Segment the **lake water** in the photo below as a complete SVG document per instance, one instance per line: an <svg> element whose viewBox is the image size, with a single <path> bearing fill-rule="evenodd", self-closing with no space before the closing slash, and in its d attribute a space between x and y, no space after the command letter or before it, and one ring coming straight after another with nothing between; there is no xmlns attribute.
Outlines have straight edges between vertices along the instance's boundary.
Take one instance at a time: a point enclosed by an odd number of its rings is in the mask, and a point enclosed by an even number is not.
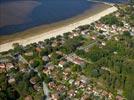
<svg viewBox="0 0 134 100"><path fill-rule="evenodd" d="M92 7L97 6L97 3L90 2L87 0L0 0L0 35L7 35L22 31L23 31L30 28L41 25L48 24L56 22L67 19L80 14L88 9L92 9ZM103 1L114 2L118 3L120 2L124 2L128 0L105 0Z"/></svg>

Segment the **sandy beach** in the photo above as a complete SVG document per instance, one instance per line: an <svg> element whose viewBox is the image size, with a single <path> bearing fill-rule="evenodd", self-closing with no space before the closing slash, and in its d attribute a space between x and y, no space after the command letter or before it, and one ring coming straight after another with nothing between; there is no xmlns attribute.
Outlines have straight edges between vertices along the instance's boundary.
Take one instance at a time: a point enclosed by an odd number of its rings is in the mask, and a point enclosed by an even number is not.
<svg viewBox="0 0 134 100"><path fill-rule="evenodd" d="M50 30L45 32L42 31L42 33L38 35L33 36L24 38L23 39L19 39L9 42L5 43L0 45L0 52L6 51L13 48L12 45L15 43L19 43L21 45L26 46L28 44L36 42L43 41L45 39L46 39L57 36L58 35L62 35L63 33L71 31L79 26L87 24L90 24L100 19L100 18L105 16L118 10L117 9L117 8L113 6L111 7L110 7L92 16L90 16L88 17L73 23L59 27L55 29Z"/></svg>

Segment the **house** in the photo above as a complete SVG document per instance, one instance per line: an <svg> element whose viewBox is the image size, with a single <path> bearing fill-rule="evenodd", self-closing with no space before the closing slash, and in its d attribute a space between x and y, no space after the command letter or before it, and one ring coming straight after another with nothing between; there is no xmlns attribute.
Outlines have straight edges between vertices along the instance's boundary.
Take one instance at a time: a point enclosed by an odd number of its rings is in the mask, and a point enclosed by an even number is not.
<svg viewBox="0 0 134 100"><path fill-rule="evenodd" d="M0 64L0 73L2 73L6 71L5 68L6 68L5 64L1 63L3 64Z"/></svg>
<svg viewBox="0 0 134 100"><path fill-rule="evenodd" d="M44 73L47 75L50 75L53 70L54 70L54 65L50 64L48 64L44 67L43 72Z"/></svg>
<svg viewBox="0 0 134 100"><path fill-rule="evenodd" d="M27 52L23 54L26 56L33 56L33 52Z"/></svg>
<svg viewBox="0 0 134 100"><path fill-rule="evenodd" d="M91 39L96 40L96 37L94 36L92 36Z"/></svg>
<svg viewBox="0 0 134 100"><path fill-rule="evenodd" d="M47 69L49 68L44 68L43 71L44 74L49 75L51 74L51 70Z"/></svg>
<svg viewBox="0 0 134 100"><path fill-rule="evenodd" d="M55 94L51 94L51 100L59 100L60 98L60 94L58 93L53 93Z"/></svg>
<svg viewBox="0 0 134 100"><path fill-rule="evenodd" d="M89 94L84 94L86 95L82 96L80 100L90 100L90 98Z"/></svg>
<svg viewBox="0 0 134 100"><path fill-rule="evenodd" d="M76 37L74 36L79 36L79 33L75 32L73 32L73 36Z"/></svg>
<svg viewBox="0 0 134 100"><path fill-rule="evenodd" d="M134 32L130 32L131 36L134 36Z"/></svg>
<svg viewBox="0 0 134 100"><path fill-rule="evenodd" d="M122 96L118 95L116 96L116 100L124 100L124 98Z"/></svg>
<svg viewBox="0 0 134 100"><path fill-rule="evenodd" d="M65 92L66 89L65 86L60 84L60 85L57 86L57 90L60 94L61 93Z"/></svg>
<svg viewBox="0 0 134 100"><path fill-rule="evenodd" d="M48 56L44 56L43 55L42 60L46 62L49 61L49 57Z"/></svg>
<svg viewBox="0 0 134 100"><path fill-rule="evenodd" d="M79 87L80 85L80 80L77 80L74 82L75 86Z"/></svg>
<svg viewBox="0 0 134 100"><path fill-rule="evenodd" d="M81 31L82 36L83 35L85 35L89 34L89 29L88 29Z"/></svg>
<svg viewBox="0 0 134 100"><path fill-rule="evenodd" d="M39 80L39 78L35 76L36 77L32 77L30 80L31 85L32 84L36 84Z"/></svg>
<svg viewBox="0 0 134 100"><path fill-rule="evenodd" d="M49 62L45 67L45 68L49 68L47 69L51 71L55 69L53 68L56 67L52 64L49 64Z"/></svg>
<svg viewBox="0 0 134 100"><path fill-rule="evenodd" d="M56 84L53 82L49 82L48 85L49 89L53 89L56 88Z"/></svg>
<svg viewBox="0 0 134 100"><path fill-rule="evenodd" d="M104 96L108 96L108 92L104 90L103 89L102 95Z"/></svg>
<svg viewBox="0 0 134 100"><path fill-rule="evenodd" d="M6 68L5 64L0 64L0 69L5 69Z"/></svg>
<svg viewBox="0 0 134 100"><path fill-rule="evenodd" d="M85 66L85 61L81 58L78 56L74 54L69 54L66 58L67 60L75 64L83 66L84 64Z"/></svg>
<svg viewBox="0 0 134 100"><path fill-rule="evenodd" d="M118 12L114 15L117 17L121 16L120 15L120 13Z"/></svg>
<svg viewBox="0 0 134 100"><path fill-rule="evenodd" d="M7 71L15 67L14 66L12 63L11 63L6 63L6 69Z"/></svg>
<svg viewBox="0 0 134 100"><path fill-rule="evenodd" d="M15 81L15 78L11 77L8 79L8 83L10 84L15 83L16 79Z"/></svg>
<svg viewBox="0 0 134 100"><path fill-rule="evenodd" d="M42 88L40 84L36 84L32 87L37 91L40 91Z"/></svg>
<svg viewBox="0 0 134 100"><path fill-rule="evenodd" d="M69 84L73 84L74 83L74 79L70 79L69 82Z"/></svg>
<svg viewBox="0 0 134 100"><path fill-rule="evenodd" d="M52 57L53 53L51 53L47 56L50 58Z"/></svg>
<svg viewBox="0 0 134 100"><path fill-rule="evenodd" d="M33 97L30 95L29 95L25 97L24 100L33 100Z"/></svg>
<svg viewBox="0 0 134 100"><path fill-rule="evenodd" d="M58 66L62 68L65 66L67 62L62 60L62 61L59 62Z"/></svg>
<svg viewBox="0 0 134 100"><path fill-rule="evenodd" d="M76 94L74 90L72 89L70 90L69 90L67 94L70 96L68 97L72 97L76 96Z"/></svg>
<svg viewBox="0 0 134 100"><path fill-rule="evenodd" d="M104 42L102 42L101 45L104 46L107 44Z"/></svg>
<svg viewBox="0 0 134 100"><path fill-rule="evenodd" d="M41 48L37 47L34 49L38 52L41 52L42 51Z"/></svg>
<svg viewBox="0 0 134 100"><path fill-rule="evenodd" d="M80 77L80 81L85 84L87 84L88 80L89 80L86 76L82 75Z"/></svg>
<svg viewBox="0 0 134 100"><path fill-rule="evenodd" d="M60 51L56 51L56 54L63 56L64 54L64 53Z"/></svg>
<svg viewBox="0 0 134 100"><path fill-rule="evenodd" d="M133 33L134 31L134 27L133 26L131 30L132 30Z"/></svg>
<svg viewBox="0 0 134 100"><path fill-rule="evenodd" d="M62 77L66 80L70 78L69 77L71 73L71 69L69 68L65 68L63 72L63 73L64 76Z"/></svg>
<svg viewBox="0 0 134 100"><path fill-rule="evenodd" d="M52 45L52 47L54 47L58 46L58 43L57 42L53 42Z"/></svg>

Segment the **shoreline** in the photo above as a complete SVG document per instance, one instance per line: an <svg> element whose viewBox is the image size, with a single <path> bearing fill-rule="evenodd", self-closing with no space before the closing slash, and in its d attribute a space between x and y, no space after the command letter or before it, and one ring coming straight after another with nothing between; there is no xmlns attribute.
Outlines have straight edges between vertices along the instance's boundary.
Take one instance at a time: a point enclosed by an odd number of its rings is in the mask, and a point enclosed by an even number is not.
<svg viewBox="0 0 134 100"><path fill-rule="evenodd" d="M15 36L15 38L12 34L12 36L5 36L5 39L10 38L9 40L4 42L4 45L2 41L4 41L3 37L1 35L0 40L1 40L0 42L1 43L0 48L0 52L7 51L8 51L8 50L13 48L12 45L12 44L16 43L20 43L18 44L25 46L28 44L36 42L43 41L45 39L46 39L57 36L58 35L62 35L63 33L71 31L79 26L87 24L90 24L98 20L102 17L111 13L115 12L117 9L116 7L108 5L105 4L105 7L97 7L96 9L92 9L92 12L91 9L89 13L89 10L85 12L85 15L80 15L73 18L69 19L69 21L67 20L52 24L52 25L36 27L32 29L27 30L23 32L20 32L18 36L18 34L14 34ZM22 34L25 35L23 34L27 34L30 36L21 36ZM104 4L103 4L99 6L104 6ZM33 32L35 33L37 34L33 34Z"/></svg>
<svg viewBox="0 0 134 100"><path fill-rule="evenodd" d="M7 35L0 35L0 45L5 43L14 41L15 40L19 40L33 36L35 36L43 33L46 32L56 29L61 27L66 26L70 24L72 24L84 19L88 18L106 9L111 7L111 5L110 4L106 4L102 3L99 2L96 6L92 6L94 7L88 9L84 12L78 15L71 18L69 18L65 20L61 20L61 21L50 24L47 24L36 26L32 28L27 29L23 31L14 33L15 34Z"/></svg>

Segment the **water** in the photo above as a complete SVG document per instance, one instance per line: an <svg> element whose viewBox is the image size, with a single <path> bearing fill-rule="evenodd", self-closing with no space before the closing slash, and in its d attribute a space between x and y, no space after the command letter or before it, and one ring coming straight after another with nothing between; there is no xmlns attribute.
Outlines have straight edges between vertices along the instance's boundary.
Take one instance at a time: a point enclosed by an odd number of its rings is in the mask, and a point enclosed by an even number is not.
<svg viewBox="0 0 134 100"><path fill-rule="evenodd" d="M93 8L92 7L97 5L97 3L90 2L87 0L0 0L0 35L6 35L13 34L17 32L23 31L30 28L41 25L49 24L63 20L67 19L80 14L86 10L89 9ZM123 0L105 0L103 1L114 2L119 2ZM122 1L126 1L128 0L124 0Z"/></svg>

